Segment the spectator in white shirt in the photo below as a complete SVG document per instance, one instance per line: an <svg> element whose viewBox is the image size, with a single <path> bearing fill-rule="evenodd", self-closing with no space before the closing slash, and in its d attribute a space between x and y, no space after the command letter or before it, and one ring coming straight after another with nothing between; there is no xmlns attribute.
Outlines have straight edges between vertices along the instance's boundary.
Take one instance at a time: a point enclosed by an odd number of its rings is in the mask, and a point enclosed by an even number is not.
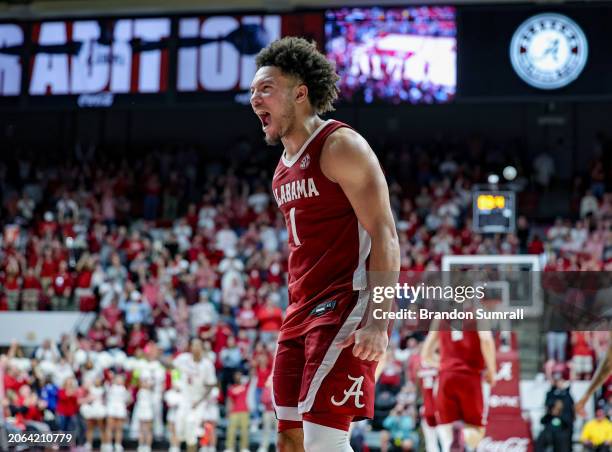
<svg viewBox="0 0 612 452"><path fill-rule="evenodd" d="M207 291L201 291L199 295L199 302L190 307L190 323L192 335L196 336L198 335L198 331L201 327L215 324L218 319L218 313L213 304L209 301Z"/></svg>
<svg viewBox="0 0 612 452"><path fill-rule="evenodd" d="M44 361L53 362L53 363L58 362L60 358L60 354L56 344L49 339L45 339L42 343L41 346L36 349L34 356L40 362Z"/></svg>

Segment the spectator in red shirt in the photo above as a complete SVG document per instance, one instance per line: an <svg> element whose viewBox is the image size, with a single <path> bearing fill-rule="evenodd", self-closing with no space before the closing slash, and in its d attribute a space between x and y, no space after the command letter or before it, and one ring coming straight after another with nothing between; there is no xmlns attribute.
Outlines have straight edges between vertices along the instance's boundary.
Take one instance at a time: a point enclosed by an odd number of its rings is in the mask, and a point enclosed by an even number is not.
<svg viewBox="0 0 612 452"><path fill-rule="evenodd" d="M141 349L145 346L149 339L148 333L142 327L141 323L137 323L133 325L132 330L129 336L127 347L127 355L133 355L137 349Z"/></svg>
<svg viewBox="0 0 612 452"><path fill-rule="evenodd" d="M272 365L266 354L259 354L254 363L254 375L257 380L255 392L255 401L256 405L255 410L256 417L259 419L261 412L260 412L262 400L262 396L266 383L272 372Z"/></svg>
<svg viewBox="0 0 612 452"><path fill-rule="evenodd" d="M4 373L3 384L5 392L13 391L17 395L21 387L28 384L28 380L27 375L21 372L18 368L13 365L11 365L9 360Z"/></svg>
<svg viewBox="0 0 612 452"><path fill-rule="evenodd" d="M69 377L64 382L63 387L59 390L56 411L57 416L58 414L58 427L60 431L72 431L76 426L76 417L79 411L78 394L76 382L75 378Z"/></svg>
<svg viewBox="0 0 612 452"><path fill-rule="evenodd" d="M110 304L102 310L101 315L102 320L105 327L110 330L114 330L117 323L121 319L123 314L122 310L118 307L118 299L115 294L112 299Z"/></svg>
<svg viewBox="0 0 612 452"><path fill-rule="evenodd" d="M29 385L22 385L10 408L11 413L14 415L16 424L24 427L28 427L41 432L50 430L48 425L43 422L43 413L46 406L46 402L40 400L35 392L34 393Z"/></svg>
<svg viewBox="0 0 612 452"><path fill-rule="evenodd" d="M86 312L94 311L97 306L97 301L93 292L92 281L93 271L95 267L95 263L94 258L85 252L77 264L76 269L78 273L76 280L76 287L75 292L76 300L81 311Z"/></svg>
<svg viewBox="0 0 612 452"><path fill-rule="evenodd" d="M110 332L106 338L106 348L111 349L115 348L122 349L124 348L125 342L124 338L125 336L125 330L123 324L123 322L119 320L115 324L113 328Z"/></svg>
<svg viewBox="0 0 612 452"><path fill-rule="evenodd" d="M543 253L544 251L544 245L540 238L536 233L528 246L528 250L527 250L529 254L536 254L538 255Z"/></svg>
<svg viewBox="0 0 612 452"><path fill-rule="evenodd" d="M270 342L276 339L282 323L282 310L276 304L271 293L266 299L265 303L258 311L257 315L260 325L261 339L265 342Z"/></svg>
<svg viewBox="0 0 612 452"><path fill-rule="evenodd" d="M2 284L7 295L8 300L9 310L16 310L19 299L21 286L20 269L19 261L14 257L8 257L5 269L5 275L3 279Z"/></svg>
<svg viewBox="0 0 612 452"><path fill-rule="evenodd" d="M273 262L270 266L268 270L267 281L270 283L275 283L282 286L283 280L282 269L280 264L277 260Z"/></svg>
<svg viewBox="0 0 612 452"><path fill-rule="evenodd" d="M32 311L38 310L38 305L42 289L42 286L39 278L36 273L35 269L31 267L27 269L23 284L23 310Z"/></svg>
<svg viewBox="0 0 612 452"><path fill-rule="evenodd" d="M51 282L58 269L58 264L56 260L53 256L51 248L45 248L42 262L40 265L40 276L43 287L47 287Z"/></svg>
<svg viewBox="0 0 612 452"><path fill-rule="evenodd" d="M99 317L95 322L92 328L88 331L87 337L91 340L93 344L101 344L104 348L108 335L108 331L105 327L103 320Z"/></svg>
<svg viewBox="0 0 612 452"><path fill-rule="evenodd" d="M63 260L59 262L58 272L54 275L52 283L54 290L54 296L52 299L52 306L54 310L64 310L68 308L70 297L71 299L74 284L74 280L71 274L68 270L67 262Z"/></svg>
<svg viewBox="0 0 612 452"><path fill-rule="evenodd" d="M239 328L247 331L247 336L253 341L257 333L256 329L259 321L255 312L252 301L248 299L243 300L241 308L238 311L236 322Z"/></svg>
<svg viewBox="0 0 612 452"><path fill-rule="evenodd" d="M227 413L229 413L229 423L228 427L226 449L233 451L235 450L236 432L240 428L240 451L249 451L249 409L247 401L248 381L243 381L243 376L241 372L234 372L234 384L229 386L227 396Z"/></svg>
<svg viewBox="0 0 612 452"><path fill-rule="evenodd" d="M44 213L43 221L39 223L38 230L39 228L39 235L49 237L53 237L56 233L58 229L58 225L54 218L53 213L48 211Z"/></svg>

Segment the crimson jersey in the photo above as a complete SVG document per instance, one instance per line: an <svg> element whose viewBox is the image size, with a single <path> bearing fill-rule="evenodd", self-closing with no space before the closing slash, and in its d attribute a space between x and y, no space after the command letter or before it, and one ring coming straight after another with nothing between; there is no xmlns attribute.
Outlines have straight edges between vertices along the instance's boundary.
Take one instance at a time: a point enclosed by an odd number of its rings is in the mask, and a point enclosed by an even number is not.
<svg viewBox="0 0 612 452"><path fill-rule="evenodd" d="M288 280L289 304L281 330L279 340L289 339L302 335L316 326L338 323L349 307L355 303L357 297L345 295L366 288L366 260L370 250L370 237L358 222L355 212L340 186L327 178L322 172L320 166L321 151L328 136L339 128L348 126L338 121L327 120L307 140L297 154L289 160L282 156L275 171L272 184L274 197L284 216L288 231L289 241Z"/></svg>
<svg viewBox="0 0 612 452"><path fill-rule="evenodd" d="M446 329L439 331L440 345L439 343L440 355L440 373L445 372L458 372L465 373L480 374L485 367L484 359L482 355L480 344L480 340L478 331L460 331Z"/></svg>

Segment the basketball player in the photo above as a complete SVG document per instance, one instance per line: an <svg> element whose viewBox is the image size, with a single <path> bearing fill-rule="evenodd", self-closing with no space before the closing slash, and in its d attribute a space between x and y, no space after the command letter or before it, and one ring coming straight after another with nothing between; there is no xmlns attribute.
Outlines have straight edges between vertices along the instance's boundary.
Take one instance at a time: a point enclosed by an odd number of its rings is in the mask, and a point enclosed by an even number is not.
<svg viewBox="0 0 612 452"><path fill-rule="evenodd" d="M586 392L575 405L575 412L582 417L586 417L585 406L589 399L594 393L606 380L612 373L612 331L610 331L610 336L606 353L604 358L598 367Z"/></svg>
<svg viewBox="0 0 612 452"><path fill-rule="evenodd" d="M330 111L338 93L336 86L337 76L331 63L307 40L291 37L275 41L261 51L256 58L257 71L251 85L251 106L261 121L266 143L271 145L282 143L284 149L272 181L273 194L284 216L289 234L288 284L290 303L280 331L273 373L273 400L279 424L278 447L281 452L350 451L348 432L351 421L374 416L374 371L388 344L388 319L369 316L370 294L366 289L378 284L369 280L366 270L378 272L383 280L396 278L399 267L399 246L390 206L388 188L378 160L366 141L350 127L338 121L321 119L319 115ZM386 299L377 308L390 311L392 300Z"/></svg>
<svg viewBox="0 0 612 452"><path fill-rule="evenodd" d="M434 367L429 366L420 359L419 366L417 372L417 381L421 391L423 402L423 411L421 421L421 425L425 442L425 448L426 452L439 452L438 438L436 430L437 422L436 418L435 395L435 387L437 384L438 370Z"/></svg>
<svg viewBox="0 0 612 452"><path fill-rule="evenodd" d="M196 338L191 341L190 352L182 353L175 358L173 363L175 368L179 370L180 374L178 386L180 394L180 399L175 414L175 433L179 441L185 441L188 451L195 452L197 445L198 434L203 423L208 397L217 384L214 366L208 357L204 355L204 347L202 341ZM178 452L179 448L172 446L170 452Z"/></svg>
<svg viewBox="0 0 612 452"><path fill-rule="evenodd" d="M482 391L482 371L485 370L485 380L493 387L496 370L495 343L491 331L452 330L449 325L441 325L434 320L423 346L422 355L425 364L429 364L439 368L438 388L435 402L437 411L437 430L443 452L450 452L452 443L458 439L453 437L453 423L463 421L463 438L466 445L474 450L485 435L484 401ZM439 351L439 359L434 353L437 347Z"/></svg>

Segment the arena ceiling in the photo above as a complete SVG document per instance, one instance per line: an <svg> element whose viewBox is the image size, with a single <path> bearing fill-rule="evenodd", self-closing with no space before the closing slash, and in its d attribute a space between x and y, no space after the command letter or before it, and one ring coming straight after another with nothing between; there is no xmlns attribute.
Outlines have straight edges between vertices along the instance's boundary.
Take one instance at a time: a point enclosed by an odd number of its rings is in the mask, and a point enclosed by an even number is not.
<svg viewBox="0 0 612 452"><path fill-rule="evenodd" d="M104 14L143 14L197 12L209 12L235 10L260 10L279 11L296 9L300 8L335 7L349 4L353 6L378 4L382 5L415 4L468 4L491 3L525 3L530 1L522 0L369 0L348 0L344 1L332 0L174 0L170 1L166 0L0 0L0 18L33 19L43 17L66 16L88 16ZM534 0L530 3L549 4L567 3L563 0ZM602 2L607 0L582 0L586 3Z"/></svg>

